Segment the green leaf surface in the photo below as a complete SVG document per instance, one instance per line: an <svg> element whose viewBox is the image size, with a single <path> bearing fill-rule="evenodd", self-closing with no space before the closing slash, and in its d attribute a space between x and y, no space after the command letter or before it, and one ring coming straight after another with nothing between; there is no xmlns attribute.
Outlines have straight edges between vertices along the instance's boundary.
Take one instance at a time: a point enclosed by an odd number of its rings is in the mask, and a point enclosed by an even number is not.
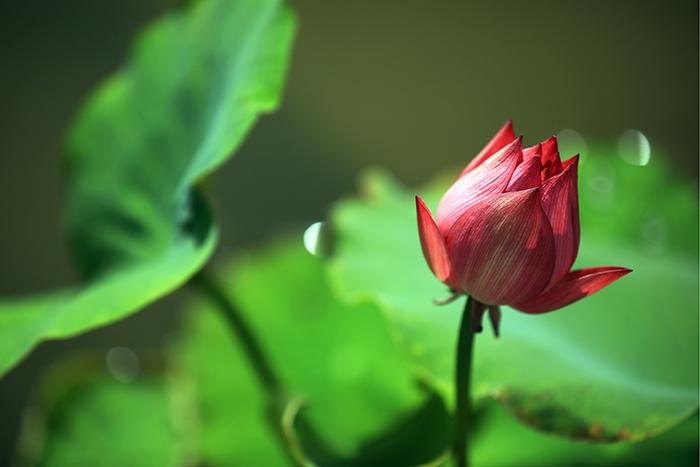
<svg viewBox="0 0 700 467"><path fill-rule="evenodd" d="M281 0L208 0L196 3L189 14L170 14L146 31L136 45L129 63L97 91L80 115L68 141L68 186L66 216L73 246L88 273L97 274L118 264L147 260L165 252L183 236L197 236L189 227L198 207L190 197L192 185L219 165L238 147L260 113L273 110L279 101L294 24L292 15Z"/></svg>
<svg viewBox="0 0 700 467"><path fill-rule="evenodd" d="M217 233L206 202L192 187L236 150L260 113L273 110L279 102L294 26L294 17L281 0L208 0L198 2L188 11L166 15L141 36L127 65L98 89L79 116L68 140L66 203L65 215L73 250L88 280L84 286L38 298L3 300L0 304L0 375L5 372L42 339L68 337L123 318L180 286L206 262L215 247Z"/></svg>
<svg viewBox="0 0 700 467"><path fill-rule="evenodd" d="M200 246L184 243L173 248L157 260L146 262L116 271L81 289L60 291L52 295L0 302L0 373L4 373L14 365L42 340L70 337L90 329L108 324L138 310L180 286L203 265L213 249L215 241L213 237Z"/></svg>
<svg viewBox="0 0 700 467"><path fill-rule="evenodd" d="M698 418L694 416L659 436L637 443L621 443L604 445L576 442L528 429L513 419L507 411L492 402L479 415L479 430L473 438L472 460L474 465L486 467L558 467L562 466L579 467L690 467L698 464L697 442L698 438Z"/></svg>
<svg viewBox="0 0 700 467"><path fill-rule="evenodd" d="M440 454L447 442L446 412L438 399L427 399L414 379L411 365L390 334L382 314L372 305L347 306L337 301L326 281L322 261L305 251L300 237L292 242L283 243L233 263L221 275L231 298L252 329L284 387L291 392L286 397L301 397L305 403L302 414L331 451L341 459L357 456L364 463L354 464L337 459L317 459L310 445L308 454L321 465L370 465L388 451L410 453L426 461ZM210 465L285 465L284 451L269 416L270 395L259 385L239 342L217 310L206 304L199 304L192 311L186 333L178 350L182 368L180 380L193 391L201 429L202 459ZM406 450L404 440L425 438L425 443ZM425 423L436 422L437 426L429 436L425 434ZM413 418L417 421L404 427L397 423Z"/></svg>
<svg viewBox="0 0 700 467"><path fill-rule="evenodd" d="M474 389L476 396L497 398L524 422L540 429L579 439L602 441L641 439L657 433L679 422L698 407L698 276L697 251L697 205L692 190L677 181L657 159L646 167L632 167L598 150L598 159L591 155L581 169L582 243L577 266L619 265L633 268L635 272L585 300L550 314L532 316L505 308L500 340L485 332L476 339ZM447 296L447 289L432 276L422 257L417 231L413 195L384 174L373 173L364 178L362 198L342 201L331 214L338 247L329 267L336 288L347 301L378 303L395 325L419 368L448 396L452 395L454 349L462 302L442 307L432 305L431 299ZM418 191L434 209L446 185L446 180ZM615 184L590 183L590 176L603 164ZM663 238L656 238L644 229L650 219L662 225Z"/></svg>
<svg viewBox="0 0 700 467"><path fill-rule="evenodd" d="M173 401L163 380L155 375L144 376L129 384L118 382L107 373L102 362L96 358L83 356L72 360L64 360L42 380L41 391L25 417L19 454L18 465L53 467L71 467L80 466L111 467L115 466L146 467L156 466L171 467L186 465L184 446L176 420L172 416Z"/></svg>

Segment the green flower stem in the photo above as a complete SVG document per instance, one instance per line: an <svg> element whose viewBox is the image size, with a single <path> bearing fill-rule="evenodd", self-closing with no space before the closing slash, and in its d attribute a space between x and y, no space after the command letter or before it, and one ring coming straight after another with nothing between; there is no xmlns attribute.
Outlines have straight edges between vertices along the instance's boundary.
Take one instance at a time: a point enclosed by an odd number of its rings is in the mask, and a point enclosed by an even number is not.
<svg viewBox="0 0 700 467"><path fill-rule="evenodd" d="M459 332L456 353L455 384L455 394L456 402L454 426L455 432L453 447L453 453L457 467L469 467L469 430L472 419L472 411L470 395L471 373L473 350L474 332L471 315L474 302L472 298L468 296L462 316Z"/></svg>
<svg viewBox="0 0 700 467"><path fill-rule="evenodd" d="M279 436L290 459L296 466L307 466L314 465L305 455L294 430L295 425L305 435L304 439L314 448L314 452L323 458L331 458L335 456L301 411L302 407L300 400L289 397L289 393L284 387L252 329L243 316L235 306L216 279L202 271L191 279L191 284L197 288L209 299L213 302L222 313L234 335L238 340L248 360L259 383L267 394L269 413L275 431Z"/></svg>
<svg viewBox="0 0 700 467"><path fill-rule="evenodd" d="M192 279L192 283L217 306L241 345L261 386L265 389L267 394L276 397L280 395L282 389L280 381L251 328L242 315L230 300L216 280L205 272L200 272Z"/></svg>

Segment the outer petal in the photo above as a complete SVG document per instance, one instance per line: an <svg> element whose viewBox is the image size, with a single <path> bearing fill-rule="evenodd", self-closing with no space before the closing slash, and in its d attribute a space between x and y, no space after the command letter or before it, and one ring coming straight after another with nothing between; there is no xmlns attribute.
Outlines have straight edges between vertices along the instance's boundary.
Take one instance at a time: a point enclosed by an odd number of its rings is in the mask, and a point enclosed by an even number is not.
<svg viewBox="0 0 700 467"><path fill-rule="evenodd" d="M437 212L437 222L443 235L461 214L472 205L488 197L504 192L522 156L521 143L521 138L518 138L487 160L477 168L462 176L450 187L441 200Z"/></svg>
<svg viewBox="0 0 700 467"><path fill-rule="evenodd" d="M632 271L622 267L595 267L570 272L565 276L553 287L532 299L512 305L516 308L527 313L542 313L554 310L570 304L592 294Z"/></svg>
<svg viewBox="0 0 700 467"><path fill-rule="evenodd" d="M552 275L548 285L551 286L559 281L569 270L575 261L578 251L580 239L580 230L577 188L577 163L572 163L560 174L548 179L542 184L541 197L542 206L552 228L556 254L556 259Z"/></svg>
<svg viewBox="0 0 700 467"><path fill-rule="evenodd" d="M554 244L550 227L539 201L539 188L496 195L472 206L453 225L445 237L454 275L451 281L483 303L490 305L506 304L524 301L539 294L548 283L554 263Z"/></svg>
<svg viewBox="0 0 700 467"><path fill-rule="evenodd" d="M436 277L443 282L449 277L451 269L445 243L435 222L430 211L421 198L416 195L416 203L418 226L422 250L425 258L430 268Z"/></svg>
<svg viewBox="0 0 700 467"><path fill-rule="evenodd" d="M578 163L580 155L576 153L576 155L567 160L562 162L562 169L566 169L569 165L574 164L578 165Z"/></svg>
<svg viewBox="0 0 700 467"><path fill-rule="evenodd" d="M541 163L539 157L532 157L525 160L517 166L505 191L519 191L540 186Z"/></svg>
<svg viewBox="0 0 700 467"><path fill-rule="evenodd" d="M494 154L513 141L516 137L513 130L512 120L509 119L499 130L489 142L471 162L469 163L460 176L462 176L479 166L487 159Z"/></svg>

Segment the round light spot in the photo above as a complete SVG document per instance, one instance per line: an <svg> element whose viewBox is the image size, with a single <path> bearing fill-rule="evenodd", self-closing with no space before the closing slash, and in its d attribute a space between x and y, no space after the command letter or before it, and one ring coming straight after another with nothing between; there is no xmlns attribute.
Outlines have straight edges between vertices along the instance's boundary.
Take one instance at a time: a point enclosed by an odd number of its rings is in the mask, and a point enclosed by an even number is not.
<svg viewBox="0 0 700 467"><path fill-rule="evenodd" d="M140 372L140 360L137 354L132 350L126 347L114 347L109 349L106 355L106 365L109 372L117 381L124 383L128 383L134 380Z"/></svg>
<svg viewBox="0 0 700 467"><path fill-rule="evenodd" d="M641 224L641 238L646 251L654 255L660 255L665 252L668 236L668 225L664 218L660 217L652 217Z"/></svg>
<svg viewBox="0 0 700 467"><path fill-rule="evenodd" d="M317 256L320 252L320 240L321 232L324 222L315 222L308 227L305 231L303 235L303 240L306 250L310 253Z"/></svg>
<svg viewBox="0 0 700 467"><path fill-rule="evenodd" d="M614 166L608 161L604 159L596 158L590 161L585 179L585 182L587 190L586 195L590 202L592 207L601 211L606 211L613 207L615 201L616 191L616 174Z"/></svg>
<svg viewBox="0 0 700 467"><path fill-rule="evenodd" d="M649 163L651 156L651 147L648 138L641 132L637 130L631 129L624 132L619 138L617 143L618 153L623 160L632 165L640 166L644 166Z"/></svg>

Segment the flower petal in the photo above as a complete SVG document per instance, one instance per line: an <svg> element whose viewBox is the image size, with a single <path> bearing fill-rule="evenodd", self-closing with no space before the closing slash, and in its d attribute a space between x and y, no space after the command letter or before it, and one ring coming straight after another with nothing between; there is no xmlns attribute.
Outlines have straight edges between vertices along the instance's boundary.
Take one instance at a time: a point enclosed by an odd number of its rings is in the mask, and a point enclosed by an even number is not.
<svg viewBox="0 0 700 467"><path fill-rule="evenodd" d="M472 206L454 223L445 237L453 272L452 281L463 291L473 296L482 303L493 305L521 302L539 294L548 283L554 263L554 244L550 226L540 205L538 188L528 190L505 193L490 197Z"/></svg>
<svg viewBox="0 0 700 467"><path fill-rule="evenodd" d="M558 149L557 141L555 136L553 136L541 143L542 147L542 152L541 157L543 169L542 176L542 182L548 178L558 174L562 171L562 165Z"/></svg>
<svg viewBox="0 0 700 467"><path fill-rule="evenodd" d="M623 267L596 267L568 272L556 285L543 293L529 300L513 305L513 307L527 313L542 313L554 310L570 304L592 294L632 271Z"/></svg>
<svg viewBox="0 0 700 467"><path fill-rule="evenodd" d="M536 145L523 149L523 159L526 160L533 157L538 157L538 159L541 155L541 151L542 151L540 143L536 144Z"/></svg>
<svg viewBox="0 0 700 467"><path fill-rule="evenodd" d="M444 240L432 215L429 209L420 197L416 195L416 203L418 226L422 250L425 258L430 268L434 274L439 280L444 282L450 276L451 267Z"/></svg>
<svg viewBox="0 0 700 467"><path fill-rule="evenodd" d="M556 256L556 260L550 281L548 286L555 284L569 271L577 256L580 239L580 230L577 187L577 162L568 165L566 169L559 174L544 181L540 195L542 207L548 219L553 233Z"/></svg>
<svg viewBox="0 0 700 467"><path fill-rule="evenodd" d="M558 146L556 136L552 136L541 143L542 152L541 154L543 165L549 161L553 161L559 158Z"/></svg>
<svg viewBox="0 0 700 467"><path fill-rule="evenodd" d="M522 138L518 138L490 158L478 167L458 179L447 191L441 200L437 212L437 222L443 235L447 232L454 221L460 217L462 213L472 205L490 196L504 192L522 156L521 144Z"/></svg>
<svg viewBox="0 0 700 467"><path fill-rule="evenodd" d="M567 168L569 165L574 164L578 165L578 163L580 155L576 153L576 155L567 160L562 162L562 170Z"/></svg>
<svg viewBox="0 0 700 467"><path fill-rule="evenodd" d="M532 157L528 159L524 159L524 161L518 165L514 172L508 185L506 191L519 191L540 186L540 181L541 163L539 157Z"/></svg>
<svg viewBox="0 0 700 467"><path fill-rule="evenodd" d="M480 165L491 156L516 139L513 128L512 120L508 119L504 124L489 142L467 166L460 175L460 177L473 170Z"/></svg>

